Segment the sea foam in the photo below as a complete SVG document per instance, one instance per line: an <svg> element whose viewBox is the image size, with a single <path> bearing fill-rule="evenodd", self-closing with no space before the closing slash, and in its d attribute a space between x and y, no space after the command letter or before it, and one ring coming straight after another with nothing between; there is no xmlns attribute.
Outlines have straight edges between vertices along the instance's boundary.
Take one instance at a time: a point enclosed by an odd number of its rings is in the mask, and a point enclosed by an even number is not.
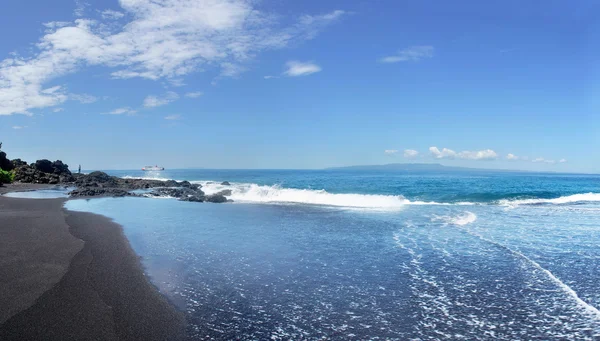
<svg viewBox="0 0 600 341"><path fill-rule="evenodd" d="M575 194L551 199L546 199L536 198L532 199L504 200L500 200L498 204L505 206L532 205L549 204L565 204L583 202L596 202L600 201L600 193L593 193L588 193Z"/></svg>
<svg viewBox="0 0 600 341"><path fill-rule="evenodd" d="M365 208L390 210L399 209L407 205L414 204L426 204L422 202L412 202L400 195L358 194L351 193L341 194L330 193L325 190L299 189L287 188L276 185L271 186L248 183L232 183L231 186L224 186L217 183L209 182L200 182L202 185L202 190L207 194L211 194L226 189L230 189L233 193L228 197L238 202L261 203L293 203L343 207L354 208Z"/></svg>
<svg viewBox="0 0 600 341"><path fill-rule="evenodd" d="M440 221L445 224L452 225L462 226L470 224L477 220L477 215L468 211L462 213L454 216L434 216L430 219L433 221Z"/></svg>

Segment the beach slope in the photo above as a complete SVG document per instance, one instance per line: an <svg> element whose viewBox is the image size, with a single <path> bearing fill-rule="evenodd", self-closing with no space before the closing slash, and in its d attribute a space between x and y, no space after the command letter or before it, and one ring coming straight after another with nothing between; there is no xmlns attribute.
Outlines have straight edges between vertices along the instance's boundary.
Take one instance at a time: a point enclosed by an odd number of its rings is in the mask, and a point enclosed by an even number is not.
<svg viewBox="0 0 600 341"><path fill-rule="evenodd" d="M64 211L62 207L65 199L21 199L0 197L0 287L0 340L176 340L184 338L184 315L176 311L146 278L138 257L131 248L120 226L105 217L88 213Z"/></svg>

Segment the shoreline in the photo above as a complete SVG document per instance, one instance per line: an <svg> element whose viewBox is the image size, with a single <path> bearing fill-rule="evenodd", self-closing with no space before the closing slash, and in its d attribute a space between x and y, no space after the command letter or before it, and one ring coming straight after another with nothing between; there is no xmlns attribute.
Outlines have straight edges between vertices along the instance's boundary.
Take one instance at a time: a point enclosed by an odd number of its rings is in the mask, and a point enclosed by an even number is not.
<svg viewBox="0 0 600 341"><path fill-rule="evenodd" d="M31 199L11 198L0 196L0 256L0 339L7 340L177 340L185 338L185 317L158 290L146 276L139 257L132 249L122 227L107 217L91 213L69 211L63 207L68 198L50 199ZM54 187L51 185L20 184L0 187L0 194Z"/></svg>

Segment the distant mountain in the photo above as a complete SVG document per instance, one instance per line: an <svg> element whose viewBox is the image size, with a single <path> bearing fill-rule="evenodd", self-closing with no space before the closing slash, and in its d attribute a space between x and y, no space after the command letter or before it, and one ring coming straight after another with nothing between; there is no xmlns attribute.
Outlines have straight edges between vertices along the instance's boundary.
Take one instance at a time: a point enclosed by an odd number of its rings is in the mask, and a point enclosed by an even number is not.
<svg viewBox="0 0 600 341"><path fill-rule="evenodd" d="M447 172L456 171L470 171L515 172L524 172L517 170L508 170L486 169L474 168L460 167L446 166L435 163L391 163L393 164L375 165L363 165L340 167L335 167L325 168L328 170L363 170L361 171L374 170L399 171L443 171Z"/></svg>

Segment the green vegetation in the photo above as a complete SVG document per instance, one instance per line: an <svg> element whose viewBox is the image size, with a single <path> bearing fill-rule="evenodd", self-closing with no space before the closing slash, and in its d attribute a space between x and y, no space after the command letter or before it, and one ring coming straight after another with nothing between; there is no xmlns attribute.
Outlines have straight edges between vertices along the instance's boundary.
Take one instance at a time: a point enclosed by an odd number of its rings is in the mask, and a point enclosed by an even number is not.
<svg viewBox="0 0 600 341"><path fill-rule="evenodd" d="M11 183L14 179L14 173L11 171L7 171L0 169L0 184L5 183Z"/></svg>

